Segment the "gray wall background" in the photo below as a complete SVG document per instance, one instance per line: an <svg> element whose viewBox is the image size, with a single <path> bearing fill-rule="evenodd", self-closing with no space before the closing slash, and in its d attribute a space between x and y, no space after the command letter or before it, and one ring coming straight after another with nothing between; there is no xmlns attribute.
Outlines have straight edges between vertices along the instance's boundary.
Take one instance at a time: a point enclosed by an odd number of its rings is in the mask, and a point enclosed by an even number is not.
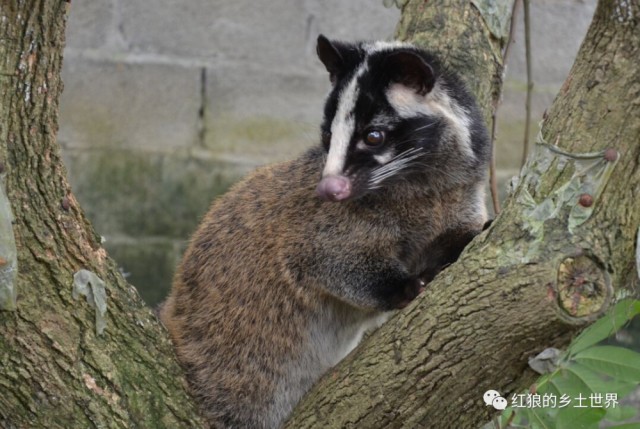
<svg viewBox="0 0 640 429"><path fill-rule="evenodd" d="M336 39L391 39L400 13L397 8L386 9L380 0L272 0L266 3L247 0L85 0L72 3L68 26L63 75L65 90L62 96L59 139L74 192L99 233L105 238L105 246L150 305L162 299L170 285L172 273L189 236L214 197L257 165L293 157L316 142L324 97L330 86L325 70L315 55L315 40L319 32ZM533 120L537 122L565 79L591 18L597 0L536 0L531 4L535 87ZM518 172L524 119L524 94L526 83L521 23L506 76L504 100L499 117L497 157L499 177L504 181Z"/></svg>

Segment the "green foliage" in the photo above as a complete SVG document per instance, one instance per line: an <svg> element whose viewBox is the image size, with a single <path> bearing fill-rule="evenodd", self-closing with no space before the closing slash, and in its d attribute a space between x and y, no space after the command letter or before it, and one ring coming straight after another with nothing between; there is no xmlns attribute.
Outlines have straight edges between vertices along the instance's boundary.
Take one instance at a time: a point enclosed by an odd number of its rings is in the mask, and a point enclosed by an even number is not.
<svg viewBox="0 0 640 429"><path fill-rule="evenodd" d="M625 299L620 301L609 313L594 323L580 334L577 338L572 341L568 352L574 354L594 345L609 337L619 330L624 324L640 313L640 300Z"/></svg>
<svg viewBox="0 0 640 429"><path fill-rule="evenodd" d="M623 423L637 415L638 411L634 407L622 406L617 402L640 385L640 353L622 347L597 344L612 335L635 316L640 315L640 300L625 299L621 301L606 315L580 334L571 344L568 350L560 357L557 368L553 372L541 376L532 389L536 393L525 393L508 398L512 406L508 407L496 421L496 426L500 428L555 429L598 429L600 422L605 421L610 424L610 428L625 429L640 428L640 423ZM527 406L527 401L540 401L534 406ZM556 404L551 402L551 398L556 398ZM616 402L610 401L615 397Z"/></svg>

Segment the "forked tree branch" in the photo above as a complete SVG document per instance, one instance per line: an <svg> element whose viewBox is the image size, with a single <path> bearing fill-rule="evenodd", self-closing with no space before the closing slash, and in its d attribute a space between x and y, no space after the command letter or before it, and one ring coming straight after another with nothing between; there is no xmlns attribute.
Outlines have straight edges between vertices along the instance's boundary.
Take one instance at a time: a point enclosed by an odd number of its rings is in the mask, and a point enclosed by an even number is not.
<svg viewBox="0 0 640 429"><path fill-rule="evenodd" d="M530 384L536 375L527 366L527 359L548 347L566 347L573 334L597 318L620 297L638 291L634 246L640 223L640 212L637 208L637 191L640 187L640 79L635 66L640 55L640 0L602 0L572 69L543 125L542 140L533 151L505 208L488 231L476 238L456 263L439 275L418 299L372 335L328 375L303 400L288 423L287 428L357 428L476 427L493 417L481 398L484 391L494 389L508 395ZM457 2L439 2L432 11L421 0L406 5L401 23L401 34L414 27L410 37L422 42L430 38L422 31L434 27L451 45L466 46L462 40L481 26L476 10ZM449 58L478 53L492 58L490 47L469 39L478 49L449 52ZM484 70L478 77L487 81L474 86L487 90L496 76ZM446 29L439 29L437 17L447 13ZM457 21L450 9L459 8L463 21ZM481 101L490 99L490 91L479 91ZM431 12L435 18L425 19Z"/></svg>

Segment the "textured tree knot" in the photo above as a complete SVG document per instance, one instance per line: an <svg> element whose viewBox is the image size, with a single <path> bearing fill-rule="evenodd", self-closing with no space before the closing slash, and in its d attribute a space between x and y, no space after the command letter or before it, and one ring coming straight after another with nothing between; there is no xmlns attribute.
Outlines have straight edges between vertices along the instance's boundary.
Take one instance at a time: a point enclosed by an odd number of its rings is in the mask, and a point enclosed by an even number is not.
<svg viewBox="0 0 640 429"><path fill-rule="evenodd" d="M593 260L589 256L581 255L566 258L559 264L557 280L557 291L558 305L565 316L569 317L574 322L588 321L597 317L608 307L612 294L610 279L607 273Z"/></svg>

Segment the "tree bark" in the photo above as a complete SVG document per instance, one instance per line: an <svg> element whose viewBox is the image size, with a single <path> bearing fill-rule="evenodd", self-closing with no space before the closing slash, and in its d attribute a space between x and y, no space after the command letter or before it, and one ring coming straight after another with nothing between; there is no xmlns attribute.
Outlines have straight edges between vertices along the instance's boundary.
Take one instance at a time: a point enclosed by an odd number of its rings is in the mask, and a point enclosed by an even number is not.
<svg viewBox="0 0 640 429"><path fill-rule="evenodd" d="M498 103L502 82L503 65L502 50L506 40L506 34L493 34L484 17L483 13L468 0L433 0L428 2L416 0L411 0L403 7L401 18L396 31L396 39L403 41L409 41L425 48L437 54L447 66L459 73L476 97L485 114L485 120L489 123L493 110ZM491 16L487 13L486 19L509 22L512 7L508 7L501 15L497 13Z"/></svg>
<svg viewBox="0 0 640 429"><path fill-rule="evenodd" d="M620 298L638 291L634 246L640 223L640 212L637 207L640 185L640 76L637 71L640 48L640 0L601 0L572 70L542 126L542 136L549 145L538 144L520 176L519 183L500 217L464 251L459 261L440 274L417 300L377 331L313 388L299 405L286 426L292 428L408 428L477 427L494 416L481 399L484 392L492 388L508 396L530 384L536 376L527 366L527 359L548 347L566 347L575 331L581 330ZM405 8L399 31L413 34L422 18L413 14L431 6L431 2L413 1ZM465 24L474 27L473 12L467 13ZM417 33L419 40L440 40ZM462 37L460 31L444 39ZM482 90L479 99L489 99Z"/></svg>
<svg viewBox="0 0 640 429"><path fill-rule="evenodd" d="M6 192L13 214L18 267L16 311L0 311L0 426L4 428L135 427L160 428L201 427L196 411L186 391L184 379L164 330L133 288L124 281L113 261L108 257L70 190L56 141L58 102L62 87L60 73L68 2L57 0L4 0L0 5L0 161L6 173ZM101 336L96 333L96 310L85 301L72 298L73 275L81 269L91 270L106 283L107 303L106 328Z"/></svg>

